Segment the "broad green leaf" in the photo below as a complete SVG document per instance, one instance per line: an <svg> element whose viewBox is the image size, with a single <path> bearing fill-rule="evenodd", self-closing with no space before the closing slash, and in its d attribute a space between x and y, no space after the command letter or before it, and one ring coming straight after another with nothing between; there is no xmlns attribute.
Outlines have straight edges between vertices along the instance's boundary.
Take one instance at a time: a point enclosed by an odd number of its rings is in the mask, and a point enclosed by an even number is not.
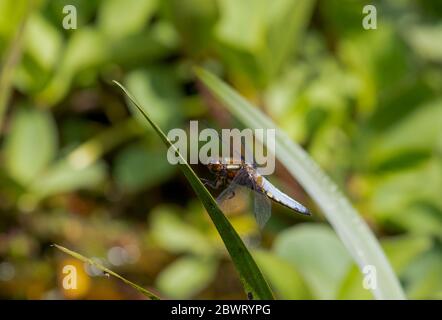
<svg viewBox="0 0 442 320"><path fill-rule="evenodd" d="M281 299L288 300L294 300L311 299L312 297L309 289L298 269L292 264L288 262L288 260L282 258L271 252L260 250L252 253L259 266L268 280L276 296Z"/></svg>
<svg viewBox="0 0 442 320"><path fill-rule="evenodd" d="M245 77L257 87L264 87L271 83L282 67L289 59L295 48L300 44L301 36L310 18L315 1L311 0L275 0L271 2L263 0L246 0L242 1L228 0L219 1L220 11L220 18L215 27L215 35L219 43L218 52L228 66L236 81L247 85L244 81ZM253 15L248 14L251 7L253 7Z"/></svg>
<svg viewBox="0 0 442 320"><path fill-rule="evenodd" d="M109 60L117 64L125 66L127 68L136 68L143 67L170 55L178 46L179 40L173 26L168 23L163 21L160 21L153 24L153 26L147 30L113 41L109 45ZM138 45L143 42L142 46Z"/></svg>
<svg viewBox="0 0 442 320"><path fill-rule="evenodd" d="M198 55L200 52L213 44L213 27L216 22L218 13L217 9L217 1L211 0L189 0L185 1L177 0L170 0L162 3L162 7L166 13L166 17L170 19L179 35L182 40L182 45L186 51Z"/></svg>
<svg viewBox="0 0 442 320"><path fill-rule="evenodd" d="M442 210L442 199L439 191L442 187L442 167L441 162L435 158L415 168L414 168L380 176L377 181L374 181L372 186L373 190L372 199L373 206L372 211L379 217L390 218L397 214L397 219L404 219L407 213L407 209L418 202L427 202L437 206L438 210Z"/></svg>
<svg viewBox="0 0 442 320"><path fill-rule="evenodd" d="M338 53L343 63L346 65L350 72L356 76L361 83L357 92L357 103L361 115L370 114L375 108L383 106L377 101L384 97L389 97L394 96L394 90L400 90L401 80L410 70L408 70L407 57L405 53L407 50L401 40L394 31L393 27L388 24L384 24L378 28L377 32L363 32L353 34L339 43ZM384 71L388 68L388 72Z"/></svg>
<svg viewBox="0 0 442 320"><path fill-rule="evenodd" d="M378 163L392 157L412 151L419 152L425 151L429 153L436 151L437 148L442 149L442 128L441 124L442 114L442 100L439 99L423 105L419 107L413 112L409 114L402 120L390 126L388 130L381 133L381 136L375 139L373 147L370 153L371 162Z"/></svg>
<svg viewBox="0 0 442 320"><path fill-rule="evenodd" d="M179 218L178 214L174 212L173 208L162 206L156 208L151 212L149 221L153 238L159 246L173 253L191 253L200 256L207 256L215 254L215 246L208 241L204 234L200 233L198 229Z"/></svg>
<svg viewBox="0 0 442 320"><path fill-rule="evenodd" d="M176 152L182 162L179 166L205 207L224 243L237 269L239 276L247 295L252 295L254 299L273 299L272 293L250 253L235 230L219 208L216 202L184 158L159 127L151 119L147 114L143 107L141 107L128 91L118 82L114 81L123 91L127 97L143 115L147 121L153 128L167 146Z"/></svg>
<svg viewBox="0 0 442 320"><path fill-rule="evenodd" d="M271 3L268 16L269 28L267 36L268 42L265 59L265 64L268 69L269 76L273 77L278 73L288 58L302 43L302 36L306 27L310 20L316 0L278 0Z"/></svg>
<svg viewBox="0 0 442 320"><path fill-rule="evenodd" d="M284 230L279 234L274 243L274 252L281 257L295 266L303 276L316 299L335 299L342 280L351 266L351 258L338 238L331 228L322 225L304 224Z"/></svg>
<svg viewBox="0 0 442 320"><path fill-rule="evenodd" d="M10 131L6 138L5 155L6 168L11 176L18 182L25 186L32 182L48 165L55 155L57 144L57 133L54 122L51 115L47 112L36 109L24 108L19 108L13 115Z"/></svg>
<svg viewBox="0 0 442 320"><path fill-rule="evenodd" d="M15 85L22 91L31 94L43 89L59 62L62 45L62 33L40 14L35 13L30 16L25 28L23 49L24 53L22 59L22 63L18 65L17 71L15 75Z"/></svg>
<svg viewBox="0 0 442 320"><path fill-rule="evenodd" d="M381 242L382 246L386 254L391 262L393 269L400 275L408 265L411 262L421 253L430 249L432 243L431 239L427 236L406 235L404 236L400 236L387 238Z"/></svg>
<svg viewBox="0 0 442 320"><path fill-rule="evenodd" d="M4 0L0 2L0 12L2 13L0 16L0 38L7 38L14 37L17 27L20 23L24 16L26 11L29 4L29 0Z"/></svg>
<svg viewBox="0 0 442 320"><path fill-rule="evenodd" d="M99 9L98 22L100 29L108 36L112 37L114 39L120 38L139 31L144 27L156 8L157 4L157 0L127 0L125 1L115 0L102 1Z"/></svg>
<svg viewBox="0 0 442 320"><path fill-rule="evenodd" d="M267 10L269 9L268 3L264 0L245 0L241 1L229 0L219 1L221 17L216 27L216 32L219 39L224 42L234 47L247 50L252 52L260 50L266 43ZM252 7L253 9L253 14L249 14ZM237 31L241 29L241 33Z"/></svg>
<svg viewBox="0 0 442 320"><path fill-rule="evenodd" d="M131 286L139 292L152 300L159 300L160 298L154 294L132 282L124 278L118 274L107 268L103 266L95 260L90 259L83 256L78 253L56 244L53 246L65 253L69 255L101 270L107 274L111 275L119 279L125 283Z"/></svg>
<svg viewBox="0 0 442 320"><path fill-rule="evenodd" d="M421 25L412 27L407 34L407 39L411 44L416 51L420 55L426 59L436 62L442 62L442 24L441 23L434 25Z"/></svg>
<svg viewBox="0 0 442 320"><path fill-rule="evenodd" d="M30 191L39 198L56 194L69 192L84 188L85 189L93 188L103 181L106 176L106 165L101 161L86 166L64 159L59 161L52 166L33 183L30 187Z"/></svg>
<svg viewBox="0 0 442 320"><path fill-rule="evenodd" d="M417 200L413 205L408 206L402 213L398 211L386 218L386 224L393 224L397 226L401 229L406 230L414 234L425 235L433 235L437 237L441 234L442 226L442 205L436 206L437 198L432 199L434 200L426 201L421 201Z"/></svg>
<svg viewBox="0 0 442 320"><path fill-rule="evenodd" d="M176 126L176 124L181 123L182 115L179 107L182 95L175 77L173 71L167 68L150 68L132 71L126 78L125 82L130 91L134 93L138 98L141 104L145 106L148 111L161 127L168 129ZM139 113L135 113L142 124L146 122Z"/></svg>
<svg viewBox="0 0 442 320"><path fill-rule="evenodd" d="M382 247L384 248L385 252L392 264L392 266L397 274L402 275L404 271L412 261L413 261L423 252L429 249L431 245L431 241L428 237L416 236L399 236L401 237L388 238L382 241ZM360 273L356 266L352 266L352 267L346 276L339 291L338 299L370 299L371 297L369 290L363 288L363 274Z"/></svg>
<svg viewBox="0 0 442 320"><path fill-rule="evenodd" d="M404 273L404 282L406 283L407 293L410 299L442 299L442 278L441 274L442 266L442 254L440 248L436 247L416 258Z"/></svg>
<svg viewBox="0 0 442 320"><path fill-rule="evenodd" d="M277 158L300 183L322 211L361 270L367 265L373 265L377 268L379 279L379 285L373 292L377 299L403 299L404 295L402 289L377 240L369 228L348 200L338 189L336 185L309 156L302 148L293 141L266 116L218 78L209 72L202 69L196 69L197 76L217 99L248 127L254 129L276 129L276 142Z"/></svg>
<svg viewBox="0 0 442 320"><path fill-rule="evenodd" d="M216 261L206 257L205 258L197 257L185 257L187 256L178 259L161 271L156 280L156 286L164 295L173 299L189 299L206 287L213 280L216 273L217 267Z"/></svg>
<svg viewBox="0 0 442 320"><path fill-rule="evenodd" d="M113 172L115 180L119 188L124 192L135 192L144 188L148 188L156 185L164 181L171 176L174 171L173 169L164 157L164 153L159 151L154 150L150 151L145 145L139 144L133 144L122 150L116 157ZM145 164L149 162L149 166Z"/></svg>
<svg viewBox="0 0 442 320"><path fill-rule="evenodd" d="M35 14L30 17L26 28L25 39L25 49L30 56L45 70L51 70L59 60L59 55L62 43L62 36L58 28L56 28L52 25L40 14Z"/></svg>
<svg viewBox="0 0 442 320"><path fill-rule="evenodd" d="M130 119L116 124L98 134L82 144L67 155L53 164L35 180L30 189L33 194L39 198L62 192L69 192L84 188L89 189L95 187L103 181L106 176L106 164L100 159L104 154L120 144L140 134L144 133L133 119Z"/></svg>
<svg viewBox="0 0 442 320"><path fill-rule="evenodd" d="M38 94L37 98L44 103L51 106L60 101L67 93L71 85L75 75L82 71L95 68L102 65L107 59L109 54L108 48L109 44L105 40L102 34L93 28L83 27L74 33L67 44L58 67L48 85Z"/></svg>

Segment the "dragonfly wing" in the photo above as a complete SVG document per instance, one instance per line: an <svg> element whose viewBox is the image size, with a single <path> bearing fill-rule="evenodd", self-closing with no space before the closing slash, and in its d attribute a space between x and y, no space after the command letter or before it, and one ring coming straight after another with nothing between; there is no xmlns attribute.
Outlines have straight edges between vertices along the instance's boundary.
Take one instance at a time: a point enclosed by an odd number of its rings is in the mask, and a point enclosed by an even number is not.
<svg viewBox="0 0 442 320"><path fill-rule="evenodd" d="M271 213L271 202L269 198L262 193L255 190L254 195L254 212L255 218L260 228L263 229L265 225L268 221L270 219Z"/></svg>
<svg viewBox="0 0 442 320"><path fill-rule="evenodd" d="M240 211L244 208L244 205L247 205L247 190L243 187L235 183L231 183L228 187L223 190L217 198L216 200L218 204L221 209L225 214L234 213Z"/></svg>

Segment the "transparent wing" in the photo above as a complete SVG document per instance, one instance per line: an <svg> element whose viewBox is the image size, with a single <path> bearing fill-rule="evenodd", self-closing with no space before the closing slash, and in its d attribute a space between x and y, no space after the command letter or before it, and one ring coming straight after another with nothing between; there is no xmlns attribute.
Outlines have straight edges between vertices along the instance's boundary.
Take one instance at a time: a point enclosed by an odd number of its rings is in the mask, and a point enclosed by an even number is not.
<svg viewBox="0 0 442 320"><path fill-rule="evenodd" d="M243 210L248 204L248 191L246 188L239 185L235 183L231 183L228 187L223 190L217 198L216 200L218 204L222 211L226 214L230 214L237 213Z"/></svg>
<svg viewBox="0 0 442 320"><path fill-rule="evenodd" d="M265 194L258 192L254 181L249 179L247 172L239 172L232 181L230 185L218 196L217 201L223 212L227 214L242 211L248 206L250 198L250 191L253 190L252 194L254 203L252 211L259 227L263 229L271 215L271 201Z"/></svg>
<svg viewBox="0 0 442 320"><path fill-rule="evenodd" d="M271 202L269 198L264 194L260 192L256 191L253 192L254 196L254 215L257 222L260 228L263 229L265 225L268 221L271 216Z"/></svg>

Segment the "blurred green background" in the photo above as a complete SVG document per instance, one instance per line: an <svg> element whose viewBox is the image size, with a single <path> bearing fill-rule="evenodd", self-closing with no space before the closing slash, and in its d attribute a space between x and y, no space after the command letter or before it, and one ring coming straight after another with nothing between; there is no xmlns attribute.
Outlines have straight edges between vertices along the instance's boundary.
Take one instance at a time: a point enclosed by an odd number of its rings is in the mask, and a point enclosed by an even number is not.
<svg viewBox="0 0 442 320"><path fill-rule="evenodd" d="M367 1L347 0L163 0L0 0L0 121L1 129L0 212L0 298L41 299L143 299L138 292L55 250L50 244L55 242L99 260L108 267L165 298L246 298L235 270L217 233L181 172L167 163L165 147L156 134L132 117L119 90L110 83L115 79L125 84L163 129L188 128L188 121L197 119L217 128L238 127L234 120L195 80L191 67L197 63L217 73L248 99L262 108L277 124L306 149L344 191L378 237L409 299L442 299L442 2L438 0ZM260 245L253 244L259 232L250 215L240 213L230 216L230 220L249 245L278 299L352 299L373 298L370 292L362 288L362 277L338 238L298 184L278 165L274 183L313 209L314 217L306 219L274 204L272 218L260 237ZM62 267L68 264L78 266L78 290L63 290ZM362 29L363 5L374 4L377 9L377 30ZM63 7L69 3L77 8L77 30L63 29Z"/></svg>

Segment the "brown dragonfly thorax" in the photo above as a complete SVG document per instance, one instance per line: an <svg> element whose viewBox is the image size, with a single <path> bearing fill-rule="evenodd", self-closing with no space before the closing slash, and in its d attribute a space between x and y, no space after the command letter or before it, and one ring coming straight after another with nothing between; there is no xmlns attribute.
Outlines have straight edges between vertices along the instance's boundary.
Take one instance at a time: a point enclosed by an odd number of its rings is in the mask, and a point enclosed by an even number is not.
<svg viewBox="0 0 442 320"><path fill-rule="evenodd" d="M231 182L237 175L239 171L245 171L248 173L246 176L252 179L256 177L257 173L253 166L249 164L244 161L232 158L225 158L223 159L213 159L209 160L207 166L210 172L216 175L219 184L226 184ZM250 183L249 179L244 179L244 181L237 181L243 185L249 185Z"/></svg>

